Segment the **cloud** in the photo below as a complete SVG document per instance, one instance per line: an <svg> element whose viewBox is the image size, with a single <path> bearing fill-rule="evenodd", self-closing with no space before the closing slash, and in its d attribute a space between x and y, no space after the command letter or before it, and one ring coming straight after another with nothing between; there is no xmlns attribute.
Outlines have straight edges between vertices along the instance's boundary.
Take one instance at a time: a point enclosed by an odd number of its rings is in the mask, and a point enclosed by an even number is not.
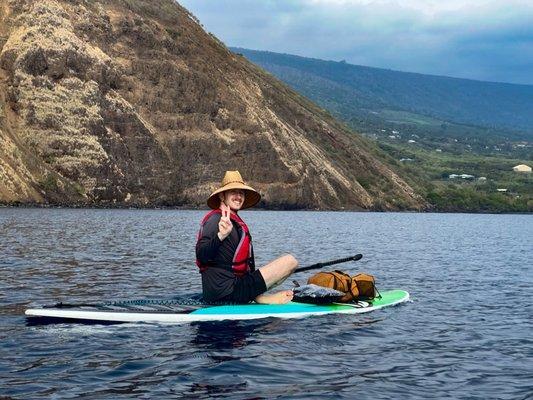
<svg viewBox="0 0 533 400"><path fill-rule="evenodd" d="M213 33L229 46L288 53L309 57L338 60L344 59L349 63L408 71L478 79L533 84L533 15L533 3L529 0L472 0L468 2L452 0L279 0L185 0L179 2L198 17L207 30Z"/></svg>

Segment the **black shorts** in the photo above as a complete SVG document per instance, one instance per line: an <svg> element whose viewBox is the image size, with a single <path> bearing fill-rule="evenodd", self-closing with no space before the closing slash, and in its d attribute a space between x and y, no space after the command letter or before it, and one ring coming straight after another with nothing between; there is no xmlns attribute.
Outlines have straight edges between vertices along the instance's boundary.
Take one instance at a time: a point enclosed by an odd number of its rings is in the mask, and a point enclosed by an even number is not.
<svg viewBox="0 0 533 400"><path fill-rule="evenodd" d="M225 297L224 300L239 303L248 303L254 300L259 295L266 292L267 288L266 284L259 270L253 272L245 275L241 278L236 279L233 291L230 295Z"/></svg>

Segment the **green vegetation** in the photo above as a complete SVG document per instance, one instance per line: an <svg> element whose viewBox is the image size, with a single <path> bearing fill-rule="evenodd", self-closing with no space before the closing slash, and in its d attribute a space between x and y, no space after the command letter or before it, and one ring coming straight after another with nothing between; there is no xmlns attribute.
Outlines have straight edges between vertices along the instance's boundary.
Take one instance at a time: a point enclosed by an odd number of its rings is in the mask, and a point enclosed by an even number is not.
<svg viewBox="0 0 533 400"><path fill-rule="evenodd" d="M78 195L83 196L86 194L85 188L78 183L74 183L73 185L74 189Z"/></svg>
<svg viewBox="0 0 533 400"><path fill-rule="evenodd" d="M499 193L487 193L474 187L463 187L447 186L428 192L427 198L434 206L436 210L443 211L478 212L527 212L533 210L533 201L524 197L512 197Z"/></svg>
<svg viewBox="0 0 533 400"><path fill-rule="evenodd" d="M58 190L58 182L57 177L53 174L48 174L45 176L38 182L41 187L41 188L47 192L53 192Z"/></svg>
<svg viewBox="0 0 533 400"><path fill-rule="evenodd" d="M268 52L261 52L243 49L236 50L315 102L356 131L376 142L392 167L426 198L432 209L439 211L482 212L533 212L533 174L514 173L512 166L524 163L533 166L533 112L533 86L483 82L392 71ZM368 190L374 184L373 177L366 176L359 179L359 183ZM449 178L453 174L473 175L471 179Z"/></svg>
<svg viewBox="0 0 533 400"><path fill-rule="evenodd" d="M458 154L425 149L415 145L380 143L380 148L395 160L403 159L404 161L394 163L399 172L404 176L408 176L412 185L418 188L435 210L440 211L497 212L533 212L533 174L513 172L512 167L524 161L503 156L487 156L471 153ZM460 175L466 174L474 177L466 180L460 177L450 178L452 174Z"/></svg>

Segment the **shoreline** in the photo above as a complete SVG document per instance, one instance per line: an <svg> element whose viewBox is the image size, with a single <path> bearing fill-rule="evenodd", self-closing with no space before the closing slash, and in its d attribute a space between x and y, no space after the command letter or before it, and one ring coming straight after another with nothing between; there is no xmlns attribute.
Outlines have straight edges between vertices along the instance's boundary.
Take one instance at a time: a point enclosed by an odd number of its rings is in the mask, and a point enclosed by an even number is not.
<svg viewBox="0 0 533 400"><path fill-rule="evenodd" d="M206 211L210 209L205 206L184 205L166 206L161 206L125 205L121 204L109 205L87 204L74 205L33 203L18 203L14 204L4 203L0 203L0 209L53 209L108 210L169 210L192 211ZM484 214L502 215L506 214L511 215L533 215L533 211L529 212L517 211L518 212L506 211L485 211L459 210L447 211L431 209L419 210L383 210L361 209L326 209L267 207L254 207L251 211L284 211L307 212L341 212L380 213L391 213L434 214Z"/></svg>

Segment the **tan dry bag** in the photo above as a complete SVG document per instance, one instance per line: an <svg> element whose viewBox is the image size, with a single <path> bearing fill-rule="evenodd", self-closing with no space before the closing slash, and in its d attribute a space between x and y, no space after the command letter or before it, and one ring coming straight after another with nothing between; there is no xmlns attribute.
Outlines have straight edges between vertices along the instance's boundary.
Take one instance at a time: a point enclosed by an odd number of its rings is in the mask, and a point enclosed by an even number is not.
<svg viewBox="0 0 533 400"><path fill-rule="evenodd" d="M377 290L375 286L375 278L371 275L362 273L358 274L353 277L341 271L336 270L331 272L320 272L312 276L308 280L308 284L313 284L341 291L346 294L338 301L343 302L350 302L356 300L370 300L375 298Z"/></svg>

